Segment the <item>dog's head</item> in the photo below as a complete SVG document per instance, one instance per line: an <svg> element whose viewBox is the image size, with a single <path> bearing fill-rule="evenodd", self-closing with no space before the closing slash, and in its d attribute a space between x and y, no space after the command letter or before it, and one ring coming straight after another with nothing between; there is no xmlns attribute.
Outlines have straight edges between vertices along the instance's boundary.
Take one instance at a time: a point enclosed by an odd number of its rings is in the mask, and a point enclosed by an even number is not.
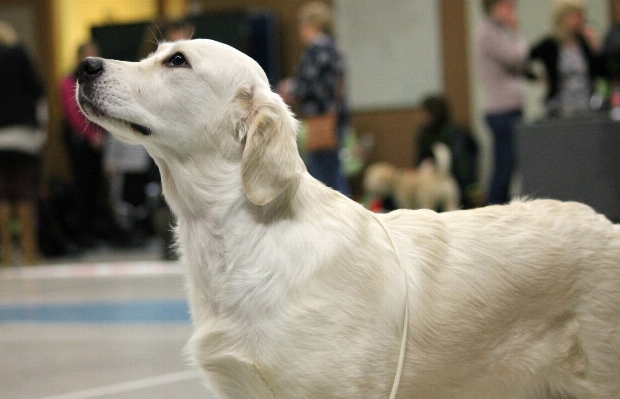
<svg viewBox="0 0 620 399"><path fill-rule="evenodd" d="M305 168L297 151L295 139L297 122L279 96L271 92L266 76L258 64L246 55L226 45L209 40L191 40L162 44L154 54L139 62L124 62L99 58L88 58L80 63L77 96L78 102L84 114L122 140L143 145L156 161L182 163L191 159L221 159L224 163L239 164L243 187L250 201L258 205L263 205L271 201L299 179Z"/></svg>

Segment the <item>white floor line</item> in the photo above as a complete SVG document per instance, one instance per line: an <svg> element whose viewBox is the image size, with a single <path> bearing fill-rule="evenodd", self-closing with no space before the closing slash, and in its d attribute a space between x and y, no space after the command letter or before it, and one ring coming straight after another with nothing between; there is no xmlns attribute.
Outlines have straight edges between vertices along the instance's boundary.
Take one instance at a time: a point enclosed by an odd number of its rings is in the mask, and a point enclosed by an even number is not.
<svg viewBox="0 0 620 399"><path fill-rule="evenodd" d="M197 379L201 376L198 370L190 370L172 373L116 384L78 391L58 395L50 396L41 399L87 399L100 398L105 396L159 386L184 381Z"/></svg>
<svg viewBox="0 0 620 399"><path fill-rule="evenodd" d="M163 337L135 337L131 336L109 337L94 338L84 337L42 337L38 338L34 337L21 337L15 336L5 337L1 327L0 328L0 343L60 343L77 342L84 343L94 342L98 343L117 342L169 342L179 341L180 342L184 342L188 340L191 334L185 334L181 336Z"/></svg>
<svg viewBox="0 0 620 399"><path fill-rule="evenodd" d="M93 277L130 276L153 275L184 274L184 268L179 262L165 261L129 261L125 262L104 262L45 265L34 267L12 267L0 269L0 280L37 279L49 279Z"/></svg>

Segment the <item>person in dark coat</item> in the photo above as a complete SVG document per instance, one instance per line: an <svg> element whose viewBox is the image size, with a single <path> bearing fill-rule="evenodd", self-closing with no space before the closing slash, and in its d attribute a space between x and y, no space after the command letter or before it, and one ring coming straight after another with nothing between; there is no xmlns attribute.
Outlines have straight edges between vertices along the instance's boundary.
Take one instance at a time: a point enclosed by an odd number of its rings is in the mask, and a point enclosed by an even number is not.
<svg viewBox="0 0 620 399"><path fill-rule="evenodd" d="M39 156L45 141L45 134L37 117L37 109L43 99L44 89L42 82L26 49L19 42L15 30L7 23L0 21L0 93L0 169L0 264L5 265L13 264L13 230L11 229L13 217L17 216L20 226L21 264L33 264L37 262L38 253L36 211Z"/></svg>
<svg viewBox="0 0 620 399"><path fill-rule="evenodd" d="M548 111L551 116L568 114L589 109L590 98L594 87L593 83L596 77L605 77L605 64L601 52L601 44L599 36L593 28L585 24L585 6L581 0L559 0L554 3L552 11L553 27L552 34L544 38L530 49L530 60L537 60L542 62L545 68L547 87L546 103Z"/></svg>
<svg viewBox="0 0 620 399"><path fill-rule="evenodd" d="M471 208L479 205L478 162L478 144L469 131L452 120L448 102L443 96L437 95L426 96L421 105L424 117L424 121L417 134L417 156L415 161L417 166L428 160L434 160L433 147L435 143L441 142L447 145L451 152L452 160L451 172L459 186L462 208Z"/></svg>

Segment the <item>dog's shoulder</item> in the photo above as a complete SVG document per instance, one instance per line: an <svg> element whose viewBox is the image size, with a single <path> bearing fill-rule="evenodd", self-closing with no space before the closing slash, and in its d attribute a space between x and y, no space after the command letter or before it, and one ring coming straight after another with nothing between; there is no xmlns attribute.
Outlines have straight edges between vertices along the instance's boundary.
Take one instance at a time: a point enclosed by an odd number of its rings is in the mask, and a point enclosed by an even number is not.
<svg viewBox="0 0 620 399"><path fill-rule="evenodd" d="M387 226L391 228L402 232L406 234L411 233L421 230L435 229L440 227L444 224L439 217L437 212L429 209L410 210L408 209L399 209L383 215L382 216Z"/></svg>
<svg viewBox="0 0 620 399"><path fill-rule="evenodd" d="M450 234L449 225L441 218L439 213L428 209L412 210L400 209L383 215L385 226L389 230L395 245L406 259L416 259L424 263L429 259L440 259L446 257L449 250ZM442 262L431 262L437 264Z"/></svg>

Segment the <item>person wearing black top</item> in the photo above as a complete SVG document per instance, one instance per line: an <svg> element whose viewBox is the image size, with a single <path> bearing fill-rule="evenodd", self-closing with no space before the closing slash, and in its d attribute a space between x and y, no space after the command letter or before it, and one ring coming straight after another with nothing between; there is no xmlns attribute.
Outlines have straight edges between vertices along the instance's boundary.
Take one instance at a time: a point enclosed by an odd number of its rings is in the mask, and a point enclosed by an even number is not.
<svg viewBox="0 0 620 399"><path fill-rule="evenodd" d="M451 152L452 160L451 172L459 186L462 208L471 208L479 205L478 164L478 144L469 131L453 121L451 117L449 104L443 96L437 95L431 95L424 98L421 104L424 120L417 134L417 157L415 161L416 167L428 160L434 160L433 147L435 143L441 142L447 145Z"/></svg>
<svg viewBox="0 0 620 399"><path fill-rule="evenodd" d="M536 60L541 61L544 65L546 73L545 79L548 87L546 98L547 109L550 115L563 115L588 109L590 97L593 91L593 83L596 77L605 77L605 64L601 52L601 44L598 35L593 28L585 24L585 8L581 0L559 0L554 4L553 13L554 33L543 39L530 50L530 61Z"/></svg>
<svg viewBox="0 0 620 399"><path fill-rule="evenodd" d="M36 263L38 252L36 225L37 180L39 155L46 137L37 120L37 107L44 94L43 85L26 50L19 42L14 29L5 22L0 21L0 90L0 163L0 264L11 265L13 256L11 222L15 212L20 222L21 228L21 260L24 265Z"/></svg>

